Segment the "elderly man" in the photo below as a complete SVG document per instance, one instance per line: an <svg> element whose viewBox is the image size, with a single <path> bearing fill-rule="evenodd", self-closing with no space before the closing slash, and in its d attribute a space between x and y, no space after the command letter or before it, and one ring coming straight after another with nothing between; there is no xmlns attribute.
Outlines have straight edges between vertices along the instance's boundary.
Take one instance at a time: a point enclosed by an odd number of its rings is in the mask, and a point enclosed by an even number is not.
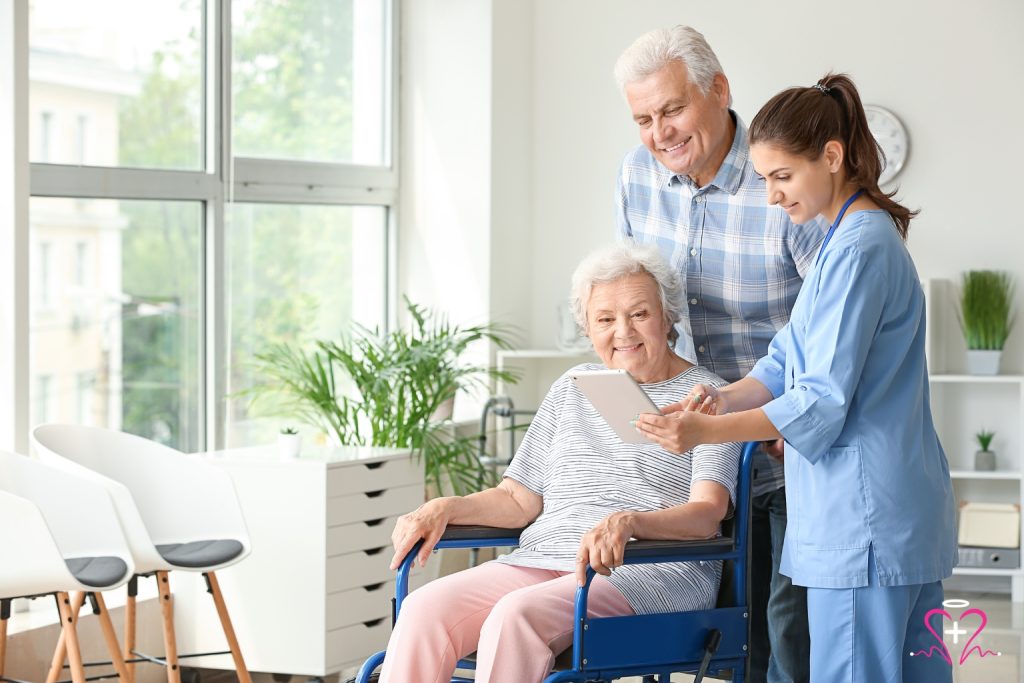
<svg viewBox="0 0 1024 683"><path fill-rule="evenodd" d="M731 109L730 85L713 51L700 33L681 25L644 34L621 55L614 69L643 143L628 153L622 162L617 185L617 232L621 239L656 244L685 280L689 329L681 329L677 352L731 382L741 379L767 351L771 338L786 324L805 275L811 268L824 232L819 224L792 225L782 207L768 206L764 181L756 174L750 161L746 126ZM762 452L755 462L753 528L751 681L809 681L809 644L805 590L778 573L786 524L786 506L782 462Z"/></svg>

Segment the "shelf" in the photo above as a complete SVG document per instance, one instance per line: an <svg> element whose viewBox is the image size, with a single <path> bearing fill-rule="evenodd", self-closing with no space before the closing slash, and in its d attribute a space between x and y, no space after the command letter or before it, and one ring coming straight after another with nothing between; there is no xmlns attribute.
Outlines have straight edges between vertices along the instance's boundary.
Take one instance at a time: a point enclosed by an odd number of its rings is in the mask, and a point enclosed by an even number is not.
<svg viewBox="0 0 1024 683"><path fill-rule="evenodd" d="M954 575L976 576L1005 576L1009 577L1024 576L1024 571L1020 568L988 568L966 567L954 567L953 572Z"/></svg>
<svg viewBox="0 0 1024 683"><path fill-rule="evenodd" d="M1022 480L1022 473L1018 471L997 470L993 471L955 470L950 470L950 475L952 479L967 479L990 480Z"/></svg>
<svg viewBox="0 0 1024 683"><path fill-rule="evenodd" d="M934 374L929 376L930 382L937 383L994 383L1007 384L1020 383L1024 382L1024 375L977 375L955 374Z"/></svg>

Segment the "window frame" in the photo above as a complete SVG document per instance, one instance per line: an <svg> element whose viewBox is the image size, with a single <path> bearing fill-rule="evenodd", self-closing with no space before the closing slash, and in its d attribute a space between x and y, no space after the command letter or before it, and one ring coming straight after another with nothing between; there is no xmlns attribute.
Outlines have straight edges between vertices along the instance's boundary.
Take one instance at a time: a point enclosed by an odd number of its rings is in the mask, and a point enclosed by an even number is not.
<svg viewBox="0 0 1024 683"><path fill-rule="evenodd" d="M381 316L387 326L395 320L396 249L398 186L399 2L382 0L386 23L384 103L387 165L378 166L240 157L231 158L232 91L232 0L203 0L202 43L205 51L202 107L204 168L194 171L29 163L27 146L29 81L28 0L0 0L0 37L14 33L13 49L0 54L0 95L12 92L10 110L0 114L0 124L9 113L16 145L8 169L0 168L0 180L8 170L16 177L27 172L26 192L13 183L15 228L5 244L13 258L24 264L29 244L28 198L35 197L130 200L197 201L203 203L201 283L203 308L201 339L200 449L219 449L224 447L227 373L225 215L231 202L383 206L386 210ZM13 447L23 449L28 442L29 358L29 269L23 266L10 270L13 285L0 303L0 309L14 324L11 333L0 337L4 360L14 360L16 370L0 375L0 382L7 382L0 399L1 425L13 427Z"/></svg>

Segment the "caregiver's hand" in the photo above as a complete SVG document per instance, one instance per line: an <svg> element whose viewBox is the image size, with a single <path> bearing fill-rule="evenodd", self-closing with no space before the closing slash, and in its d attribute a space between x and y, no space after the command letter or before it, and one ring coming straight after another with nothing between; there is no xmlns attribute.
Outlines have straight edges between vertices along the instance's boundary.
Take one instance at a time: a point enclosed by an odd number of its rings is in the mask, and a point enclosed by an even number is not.
<svg viewBox="0 0 1024 683"><path fill-rule="evenodd" d="M424 566L431 552L445 530L450 517L443 498L436 498L425 503L415 510L400 517L397 521L391 537L395 552L390 564L391 571L397 569L405 557L421 538L424 542L416 558L421 567Z"/></svg>
<svg viewBox="0 0 1024 683"><path fill-rule="evenodd" d="M722 415L728 412L727 397L716 387L705 384L697 384L683 401L666 407L662 412L667 414L681 410L689 412L697 412L710 415Z"/></svg>
<svg viewBox="0 0 1024 683"><path fill-rule="evenodd" d="M636 430L656 442L668 451L680 454L690 450L695 446L706 442L705 433L713 417L697 412L688 411L678 407L680 403L663 409L664 415L640 414L636 421Z"/></svg>
<svg viewBox="0 0 1024 683"><path fill-rule="evenodd" d="M586 567L591 565L598 574L609 576L614 568L622 565L625 545L633 535L633 513L629 511L611 513L582 537L576 557L575 576L580 587L586 582Z"/></svg>

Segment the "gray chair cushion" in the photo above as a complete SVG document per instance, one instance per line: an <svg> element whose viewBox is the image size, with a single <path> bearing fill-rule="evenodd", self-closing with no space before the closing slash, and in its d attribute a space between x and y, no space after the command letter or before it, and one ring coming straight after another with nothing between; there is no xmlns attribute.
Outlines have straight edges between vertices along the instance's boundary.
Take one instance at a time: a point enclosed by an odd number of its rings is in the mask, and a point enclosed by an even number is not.
<svg viewBox="0 0 1024 683"><path fill-rule="evenodd" d="M79 582L90 587L103 588L113 585L125 576L128 569L127 565L122 559L115 557L85 557L65 559L65 563L72 574Z"/></svg>
<svg viewBox="0 0 1024 683"><path fill-rule="evenodd" d="M243 546L239 541L232 539L220 539L216 540L207 540L185 543L157 545L156 548L160 555L169 563L181 567L201 569L218 565L231 560L240 555L243 550Z"/></svg>

